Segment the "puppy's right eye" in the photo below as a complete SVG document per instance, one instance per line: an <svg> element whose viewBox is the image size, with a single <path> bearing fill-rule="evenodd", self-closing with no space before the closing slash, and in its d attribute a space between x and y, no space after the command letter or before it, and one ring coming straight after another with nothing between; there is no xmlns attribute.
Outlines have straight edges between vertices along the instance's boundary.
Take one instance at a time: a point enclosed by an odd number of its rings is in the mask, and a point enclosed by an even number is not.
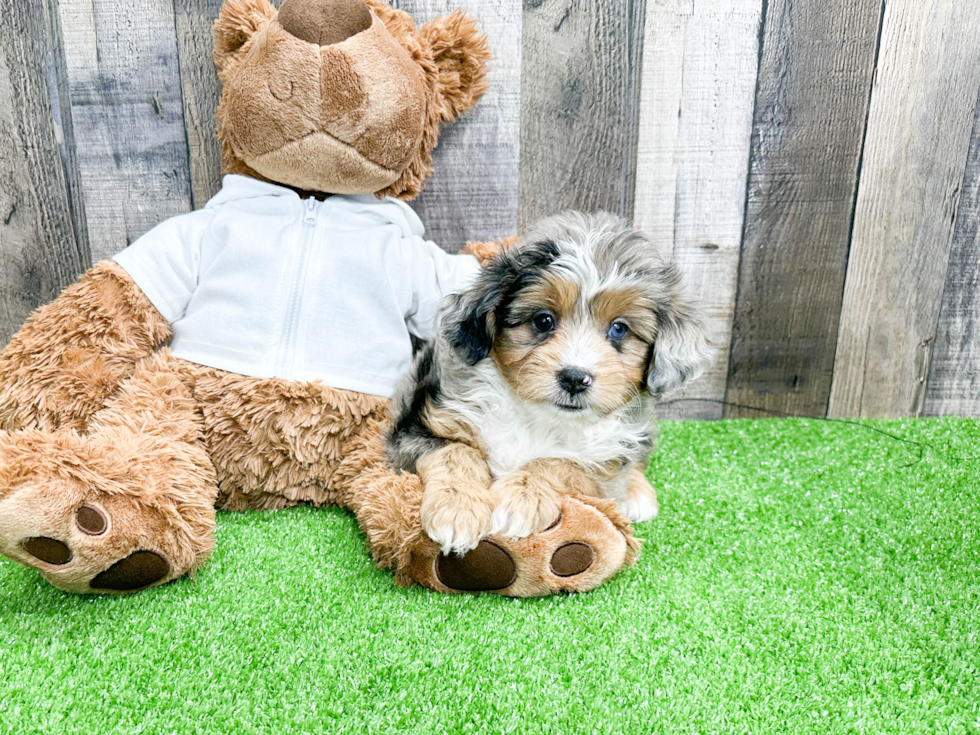
<svg viewBox="0 0 980 735"><path fill-rule="evenodd" d="M610 340L614 342L619 342L623 340L629 331L627 324L621 321L617 321L612 323L608 330L607 335Z"/></svg>
<svg viewBox="0 0 980 735"><path fill-rule="evenodd" d="M555 326L555 316L548 312L540 312L532 318L531 323L534 330L539 333L548 333L554 330Z"/></svg>

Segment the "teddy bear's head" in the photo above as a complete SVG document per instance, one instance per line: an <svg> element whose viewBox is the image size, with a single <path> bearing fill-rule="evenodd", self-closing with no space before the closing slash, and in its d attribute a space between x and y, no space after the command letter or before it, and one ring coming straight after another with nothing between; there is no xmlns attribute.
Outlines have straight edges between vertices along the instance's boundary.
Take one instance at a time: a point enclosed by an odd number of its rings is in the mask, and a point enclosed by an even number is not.
<svg viewBox="0 0 980 735"><path fill-rule="evenodd" d="M215 25L214 58L223 87L217 113L218 135L223 144L224 172L246 174L302 190L322 193L391 195L408 200L417 196L431 171L431 157L440 128L474 105L486 89L485 79L489 55L486 40L470 18L458 11L417 28L409 15L378 0L285 0L278 11L266 0L225 0Z"/></svg>

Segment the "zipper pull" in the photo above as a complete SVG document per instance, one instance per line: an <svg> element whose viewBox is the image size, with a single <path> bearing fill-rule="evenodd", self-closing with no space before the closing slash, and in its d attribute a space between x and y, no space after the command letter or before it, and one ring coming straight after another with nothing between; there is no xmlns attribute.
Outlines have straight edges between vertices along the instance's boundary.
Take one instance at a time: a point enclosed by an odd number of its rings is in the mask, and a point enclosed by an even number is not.
<svg viewBox="0 0 980 735"><path fill-rule="evenodd" d="M317 214L319 206L319 202L313 197L306 200L305 207L304 223L307 224L315 225L317 220Z"/></svg>

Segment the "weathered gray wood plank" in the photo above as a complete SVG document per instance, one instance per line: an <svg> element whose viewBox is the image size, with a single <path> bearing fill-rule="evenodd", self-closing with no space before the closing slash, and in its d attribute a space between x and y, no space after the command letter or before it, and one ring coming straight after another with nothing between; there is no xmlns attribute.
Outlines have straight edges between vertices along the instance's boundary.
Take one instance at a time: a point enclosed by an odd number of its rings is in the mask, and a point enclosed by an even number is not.
<svg viewBox="0 0 980 735"><path fill-rule="evenodd" d="M967 164L961 188L938 325L923 413L930 416L980 416L980 100L975 110Z"/></svg>
<svg viewBox="0 0 980 735"><path fill-rule="evenodd" d="M221 188L221 146L215 135L216 125L214 117L220 95L220 85L212 58L213 42L213 25L222 4L222 0L174 0L174 7L184 122L186 130L189 159L192 206L196 209L200 208Z"/></svg>
<svg viewBox="0 0 980 735"><path fill-rule="evenodd" d="M635 172L645 0L524 0L523 20L520 199L519 220L522 229L538 218L570 207L586 211L609 210L631 219L633 215Z"/></svg>
<svg viewBox="0 0 980 735"><path fill-rule="evenodd" d="M69 120L62 119L59 79L66 73L58 51L60 42L56 20L46 0L4 1L0 3L0 344L5 344L34 308L51 300L91 262L85 237L76 232L76 223L84 224L84 212L73 207L72 192L72 132Z"/></svg>
<svg viewBox="0 0 980 735"><path fill-rule="evenodd" d="M173 6L168 2L145 2L138 0L61 0L59 5L79 166L83 186L89 241L94 260L110 257L163 219L191 209L187 142L183 120Z"/></svg>
<svg viewBox="0 0 980 735"><path fill-rule="evenodd" d="M715 3L669 0L648 0L638 145L635 223L671 250L709 317L713 341L718 347L715 362L704 376L671 398L678 402L663 407L662 418L721 418L727 380L729 347L734 309L758 61L758 37L762 0L723 0Z"/></svg>
<svg viewBox="0 0 980 735"><path fill-rule="evenodd" d="M852 0L846 4L814 0L774 0L767 5L763 33L745 221L726 400L786 413L825 416L832 376L851 219L877 45L882 0ZM744 412L731 408L725 415L736 416Z"/></svg>
<svg viewBox="0 0 980 735"><path fill-rule="evenodd" d="M488 39L494 58L489 76L490 88L476 107L443 131L433 158L433 174L422 193L412 204L425 225L427 237L451 252L458 250L469 240L487 240L515 234L517 229L521 86L521 41L522 13L520 0L400 0L394 4L412 15L418 25L459 8L473 16Z"/></svg>
<svg viewBox="0 0 980 735"><path fill-rule="evenodd" d="M922 413L960 189L963 180L980 78L980 5L932 0L888 0L884 17L880 55L870 113L841 318L830 411L835 416L908 416Z"/></svg>

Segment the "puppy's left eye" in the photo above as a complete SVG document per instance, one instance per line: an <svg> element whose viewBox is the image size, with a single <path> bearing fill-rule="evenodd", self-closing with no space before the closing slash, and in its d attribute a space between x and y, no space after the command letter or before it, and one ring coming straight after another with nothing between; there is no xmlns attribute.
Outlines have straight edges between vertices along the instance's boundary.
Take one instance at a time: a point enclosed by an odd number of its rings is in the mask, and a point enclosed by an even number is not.
<svg viewBox="0 0 980 735"><path fill-rule="evenodd" d="M607 334L608 338L613 341L619 341L625 338L625 337L629 331L629 329L626 323L621 321L617 321L610 326Z"/></svg>
<svg viewBox="0 0 980 735"><path fill-rule="evenodd" d="M535 315L531 321L531 323L535 331L539 333L547 333L553 331L555 327L555 316L548 312L540 312Z"/></svg>

